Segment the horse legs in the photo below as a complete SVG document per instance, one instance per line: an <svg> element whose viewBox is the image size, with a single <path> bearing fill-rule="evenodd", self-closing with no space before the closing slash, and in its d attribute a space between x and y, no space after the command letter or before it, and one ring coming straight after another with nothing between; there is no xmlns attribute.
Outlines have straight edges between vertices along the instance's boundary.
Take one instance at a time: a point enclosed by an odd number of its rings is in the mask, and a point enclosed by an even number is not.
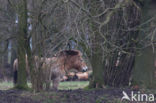
<svg viewBox="0 0 156 103"><path fill-rule="evenodd" d="M56 90L58 89L58 86L60 81L60 77L57 77L53 79L53 89Z"/></svg>

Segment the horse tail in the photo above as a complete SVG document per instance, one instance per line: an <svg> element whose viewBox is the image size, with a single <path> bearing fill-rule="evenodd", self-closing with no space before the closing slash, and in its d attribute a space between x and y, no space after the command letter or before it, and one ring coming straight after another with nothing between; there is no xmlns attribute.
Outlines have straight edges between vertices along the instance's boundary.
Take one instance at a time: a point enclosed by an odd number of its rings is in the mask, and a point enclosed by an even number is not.
<svg viewBox="0 0 156 103"><path fill-rule="evenodd" d="M17 75L18 77L17 73L18 74L17 70L15 71L14 72L13 79L13 83L16 84L17 84Z"/></svg>
<svg viewBox="0 0 156 103"><path fill-rule="evenodd" d="M13 69L13 81L14 85L17 84L18 71L18 60L16 59L14 60Z"/></svg>

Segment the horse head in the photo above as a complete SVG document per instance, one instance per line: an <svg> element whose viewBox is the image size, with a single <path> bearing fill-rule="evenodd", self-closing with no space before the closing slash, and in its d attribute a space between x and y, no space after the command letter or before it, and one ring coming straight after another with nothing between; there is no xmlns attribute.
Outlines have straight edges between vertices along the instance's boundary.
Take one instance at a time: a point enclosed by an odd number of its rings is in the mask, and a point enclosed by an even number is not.
<svg viewBox="0 0 156 103"><path fill-rule="evenodd" d="M82 57L82 53L78 50L63 50L65 51L61 51L61 55L64 55L66 57L65 62L65 63L68 68L68 69L72 69L73 68L79 71L83 71L84 72L88 70L88 68L83 58Z"/></svg>

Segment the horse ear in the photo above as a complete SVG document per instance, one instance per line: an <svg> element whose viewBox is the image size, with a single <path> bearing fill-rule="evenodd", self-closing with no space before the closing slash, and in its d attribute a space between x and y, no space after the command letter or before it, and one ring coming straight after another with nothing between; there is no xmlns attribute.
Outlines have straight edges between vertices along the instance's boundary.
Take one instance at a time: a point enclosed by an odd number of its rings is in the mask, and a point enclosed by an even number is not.
<svg viewBox="0 0 156 103"><path fill-rule="evenodd" d="M79 50L78 53L81 57L82 55L82 54Z"/></svg>

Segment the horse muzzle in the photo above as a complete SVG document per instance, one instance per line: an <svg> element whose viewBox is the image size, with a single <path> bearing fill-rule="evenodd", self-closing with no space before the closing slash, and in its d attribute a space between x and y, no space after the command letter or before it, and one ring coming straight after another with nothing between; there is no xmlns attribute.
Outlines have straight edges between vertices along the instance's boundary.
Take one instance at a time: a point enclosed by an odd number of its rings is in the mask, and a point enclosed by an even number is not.
<svg viewBox="0 0 156 103"><path fill-rule="evenodd" d="M82 72L86 72L88 69L88 67L86 66L82 68Z"/></svg>

